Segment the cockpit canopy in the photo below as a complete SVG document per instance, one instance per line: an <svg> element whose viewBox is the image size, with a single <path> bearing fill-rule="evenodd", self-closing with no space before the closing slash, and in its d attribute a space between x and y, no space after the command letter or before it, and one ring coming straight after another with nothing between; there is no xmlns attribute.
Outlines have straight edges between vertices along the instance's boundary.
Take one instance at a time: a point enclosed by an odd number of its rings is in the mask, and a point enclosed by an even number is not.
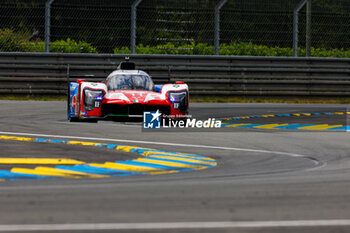
<svg viewBox="0 0 350 233"><path fill-rule="evenodd" d="M144 74L116 74L116 75L109 77L109 78L106 84L109 91L122 90L144 90L151 91L154 89L154 85L152 80L148 75Z"/></svg>

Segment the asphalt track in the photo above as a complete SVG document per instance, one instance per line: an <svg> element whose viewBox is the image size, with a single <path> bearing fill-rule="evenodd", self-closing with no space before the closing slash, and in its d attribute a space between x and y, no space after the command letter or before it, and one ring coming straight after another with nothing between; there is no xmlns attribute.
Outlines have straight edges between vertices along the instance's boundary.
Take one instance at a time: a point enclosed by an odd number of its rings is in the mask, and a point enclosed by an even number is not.
<svg viewBox="0 0 350 233"><path fill-rule="evenodd" d="M161 150L202 155L215 159L219 165L208 169L167 174L147 175L88 179L51 179L16 181L4 181L0 183L0 232L178 232L350 232L350 133L345 131L321 131L236 128L221 132L143 132L138 123L131 122L125 123L104 122L94 123L70 123L65 120L65 102L32 102L0 101L0 135L73 140L147 147ZM135 158L135 154L99 148L56 144L44 144L22 141L0 140L0 157L40 158L61 157L92 162ZM239 104L191 104L191 112L194 117L205 119L209 117L221 118L237 116L323 112L348 112L347 105ZM275 117L260 119L241 119L250 123L274 123L347 124L349 115L315 116L294 117ZM2 169L10 169L10 165L0 165Z"/></svg>

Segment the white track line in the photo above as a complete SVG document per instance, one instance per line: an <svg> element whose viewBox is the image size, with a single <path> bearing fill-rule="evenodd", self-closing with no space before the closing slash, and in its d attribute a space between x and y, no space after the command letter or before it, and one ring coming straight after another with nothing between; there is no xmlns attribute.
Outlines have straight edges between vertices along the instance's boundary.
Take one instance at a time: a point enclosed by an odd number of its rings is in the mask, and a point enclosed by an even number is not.
<svg viewBox="0 0 350 233"><path fill-rule="evenodd" d="M40 137L63 138L69 139L90 140L119 142L134 143L146 144L161 145L174 146L185 147L206 148L211 149L228 150L241 151L261 153L267 153L287 156L292 157L306 158L312 160L317 166L322 167L325 165L325 162L318 161L318 160L309 156L299 154L284 152L264 150L253 149L241 148L228 147L210 146L206 145L186 144L174 143L162 142L142 141L136 140L118 139L102 138L86 137L72 136L56 135L40 134L24 133L12 132L8 132L0 131L0 134L11 135L25 136Z"/></svg>
<svg viewBox="0 0 350 233"><path fill-rule="evenodd" d="M226 222L184 222L152 223L90 223L68 224L35 224L13 225L0 225L0 232L21 231L21 232L40 231L69 231L76 230L85 231L89 230L93 231L100 230L137 230L164 229L162 230L171 229L204 229L227 228L266 228L289 227L294 227L298 228L303 227L331 227L350 226L350 220L344 219L335 219L333 220L300 220L278 221L248 221Z"/></svg>
<svg viewBox="0 0 350 233"><path fill-rule="evenodd" d="M137 125L135 124L125 124L117 122L112 122L114 123L108 122L102 122L100 123L101 122L97 123L105 126L106 125L126 127L130 127L139 128L143 125L139 124ZM57 123L61 124L72 125L72 123L70 122L64 122L58 121ZM81 125L86 125L86 123L82 122L74 122L74 125L80 124Z"/></svg>

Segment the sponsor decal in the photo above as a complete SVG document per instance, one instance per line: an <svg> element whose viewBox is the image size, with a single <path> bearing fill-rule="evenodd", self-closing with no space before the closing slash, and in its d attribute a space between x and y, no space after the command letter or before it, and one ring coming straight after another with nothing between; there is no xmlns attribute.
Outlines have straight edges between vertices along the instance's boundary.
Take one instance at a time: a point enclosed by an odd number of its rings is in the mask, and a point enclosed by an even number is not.
<svg viewBox="0 0 350 233"><path fill-rule="evenodd" d="M76 95L74 95L72 102L72 108L75 109L76 107L76 101L77 103L76 99Z"/></svg>

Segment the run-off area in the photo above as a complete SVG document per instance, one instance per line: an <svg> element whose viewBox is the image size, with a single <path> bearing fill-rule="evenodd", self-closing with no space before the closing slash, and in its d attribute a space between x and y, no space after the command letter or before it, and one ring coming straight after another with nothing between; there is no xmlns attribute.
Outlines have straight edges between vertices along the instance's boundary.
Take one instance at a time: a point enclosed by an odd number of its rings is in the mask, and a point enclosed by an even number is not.
<svg viewBox="0 0 350 233"><path fill-rule="evenodd" d="M121 160L133 159L139 156L136 154L105 148L90 147L78 145L69 145L65 144L53 143L40 143L26 142L7 140L0 140L0 148L3 148L0 151L0 158L47 158L70 159L78 161L87 162L102 163L106 161ZM9 164L2 164L0 159L0 169L5 170L9 170L15 165ZM36 164L16 164L16 167L32 168L38 165ZM45 166L53 167L57 164L47 164Z"/></svg>
<svg viewBox="0 0 350 233"><path fill-rule="evenodd" d="M0 170L11 171L21 171L22 168L34 169L41 168L53 168L59 165L65 165L64 160L68 161L67 167L78 163L102 164L107 161L128 161L139 158L140 155L133 153L120 151L103 147L48 143L43 142L37 143L26 141L22 141L0 140L0 147L4 149L0 153ZM262 151L256 152L253 150L239 151L226 150L222 158L216 158L214 149L208 151L209 155L217 160L219 169L214 166L213 161L202 160L207 166L208 170L201 171L200 175L209 177L213 176L243 176L281 173L286 172L309 169L323 164L312 158L296 155ZM190 172L194 170L203 170L201 169L188 169L184 167L180 170ZM163 172L151 173L159 175L178 172ZM57 161L45 163L45 160L57 159ZM85 178L107 178L105 177L82 177ZM11 164L7 159L13 160L16 162ZM188 173L192 176L197 173ZM220 160L224 157L224 161ZM45 159L44 163L41 162ZM28 159L30 160L27 164Z"/></svg>

